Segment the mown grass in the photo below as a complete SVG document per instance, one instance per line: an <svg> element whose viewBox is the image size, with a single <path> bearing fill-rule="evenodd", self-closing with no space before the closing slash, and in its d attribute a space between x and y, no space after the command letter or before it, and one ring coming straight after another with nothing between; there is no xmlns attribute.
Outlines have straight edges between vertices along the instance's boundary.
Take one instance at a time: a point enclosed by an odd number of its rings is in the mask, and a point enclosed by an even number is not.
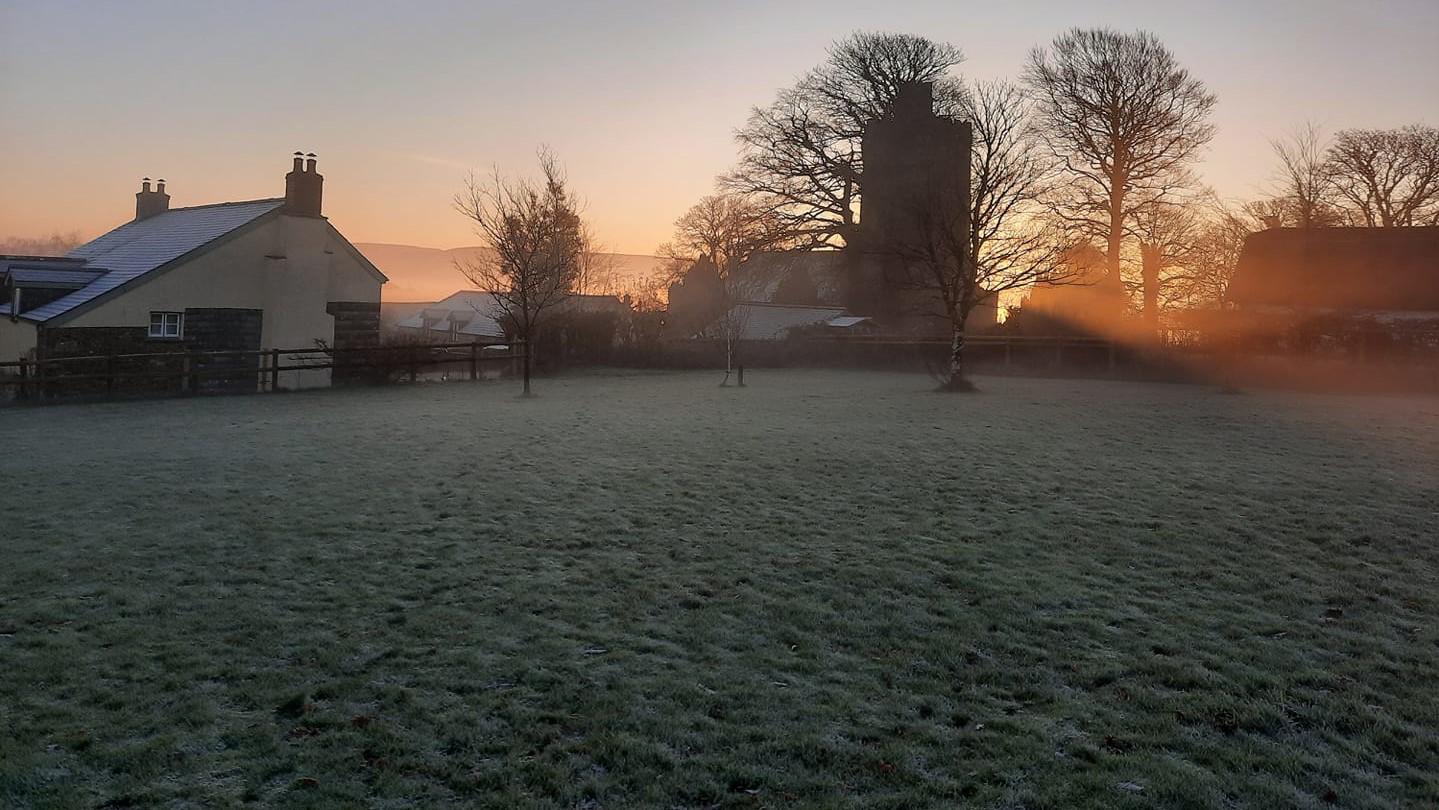
<svg viewBox="0 0 1439 810"><path fill-rule="evenodd" d="M750 807L1392 807L1439 803L1439 550L1439 399L1231 396L1192 386L989 379L978 396L937 396L916 376L829 372L751 373L747 389L718 389L711 374L588 376L541 381L531 402L499 383L0 411L0 805L25 807L234 806Z"/></svg>

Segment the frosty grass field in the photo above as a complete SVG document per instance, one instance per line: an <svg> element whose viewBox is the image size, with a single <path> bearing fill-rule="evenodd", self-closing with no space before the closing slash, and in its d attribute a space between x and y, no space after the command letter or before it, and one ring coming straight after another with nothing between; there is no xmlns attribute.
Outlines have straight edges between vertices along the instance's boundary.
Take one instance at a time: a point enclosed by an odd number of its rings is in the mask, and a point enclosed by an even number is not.
<svg viewBox="0 0 1439 810"><path fill-rule="evenodd" d="M537 401L519 401L511 384L489 383L1 410L0 807L222 806L767 807L1395 807L1439 803L1439 399L1218 393L1200 386L983 378L980 396L933 395L925 377L870 372L752 372L747 389L717 389L714 374L591 375L539 380Z"/></svg>

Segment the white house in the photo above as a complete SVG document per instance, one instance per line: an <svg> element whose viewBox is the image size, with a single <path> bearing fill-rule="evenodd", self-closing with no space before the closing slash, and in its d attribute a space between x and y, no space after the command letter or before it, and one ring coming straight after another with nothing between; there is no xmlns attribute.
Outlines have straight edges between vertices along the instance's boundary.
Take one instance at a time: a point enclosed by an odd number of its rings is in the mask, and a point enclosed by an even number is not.
<svg viewBox="0 0 1439 810"><path fill-rule="evenodd" d="M315 157L295 154L284 197L171 209L163 180L152 190L148 177L136 197L136 218L58 258L0 256L0 358L7 360L107 354L131 354L175 350L204 351L314 348L318 341L341 350L378 342L380 294L386 279L321 213L323 177L315 171ZM285 385L314 385L330 381L325 372L304 372L306 379L292 378Z"/></svg>

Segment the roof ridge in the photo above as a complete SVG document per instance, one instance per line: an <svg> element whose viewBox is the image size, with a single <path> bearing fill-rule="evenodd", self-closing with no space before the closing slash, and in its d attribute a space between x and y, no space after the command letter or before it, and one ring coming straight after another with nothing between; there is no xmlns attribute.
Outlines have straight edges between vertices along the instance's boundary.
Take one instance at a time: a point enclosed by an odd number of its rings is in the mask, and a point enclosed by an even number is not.
<svg viewBox="0 0 1439 810"><path fill-rule="evenodd" d="M159 214L183 211L230 206L251 205L261 203L284 203L285 197L273 197L271 198L258 198L249 200L221 202L174 208L170 208Z"/></svg>

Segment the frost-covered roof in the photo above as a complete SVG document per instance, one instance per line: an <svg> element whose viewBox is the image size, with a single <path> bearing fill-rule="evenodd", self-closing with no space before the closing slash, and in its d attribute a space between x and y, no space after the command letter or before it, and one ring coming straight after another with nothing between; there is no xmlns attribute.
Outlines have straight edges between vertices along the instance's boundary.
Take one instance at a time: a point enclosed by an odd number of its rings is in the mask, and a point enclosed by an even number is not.
<svg viewBox="0 0 1439 810"><path fill-rule="evenodd" d="M457 334L480 337L503 337L503 331L498 322L503 316L503 311L492 293L479 291L460 291L413 314L399 322L397 326L401 328L420 329L427 327L447 332L451 321L463 325L456 329Z"/></svg>
<svg viewBox="0 0 1439 810"><path fill-rule="evenodd" d="M54 287L61 288L69 286L82 287L92 282L104 274L104 270L60 270L21 268L14 268L4 275L13 285L29 287Z"/></svg>
<svg viewBox="0 0 1439 810"><path fill-rule="evenodd" d="M774 302L783 284L790 276L798 273L807 275L821 304L834 305L841 303L843 278L847 257L842 250L817 250L813 251L781 251L757 253L738 268L739 278L745 297L762 302Z"/></svg>
<svg viewBox="0 0 1439 810"><path fill-rule="evenodd" d="M504 317L504 309L493 293L482 291L460 291L438 302L426 306L396 323L399 328L436 330L449 333L451 323L456 324L455 335L500 338L505 336L500 323ZM555 303L554 311L578 311L596 313L609 311L615 313L628 311L628 306L614 295L568 294Z"/></svg>
<svg viewBox="0 0 1439 810"><path fill-rule="evenodd" d="M741 325L739 340L779 340L784 338L791 329L827 323L845 313L842 307L792 306L752 302L738 304L732 311L734 319Z"/></svg>
<svg viewBox="0 0 1439 810"><path fill-rule="evenodd" d="M835 328L849 328L869 322L873 320L866 316L842 315L833 318L826 322L827 326Z"/></svg>
<svg viewBox="0 0 1439 810"><path fill-rule="evenodd" d="M44 321L57 317L112 291L208 244L280 208L284 203L283 199L258 200L174 209L141 220L129 222L71 251L66 258L85 260L85 269L104 272L90 284L68 295L22 314L22 319Z"/></svg>

